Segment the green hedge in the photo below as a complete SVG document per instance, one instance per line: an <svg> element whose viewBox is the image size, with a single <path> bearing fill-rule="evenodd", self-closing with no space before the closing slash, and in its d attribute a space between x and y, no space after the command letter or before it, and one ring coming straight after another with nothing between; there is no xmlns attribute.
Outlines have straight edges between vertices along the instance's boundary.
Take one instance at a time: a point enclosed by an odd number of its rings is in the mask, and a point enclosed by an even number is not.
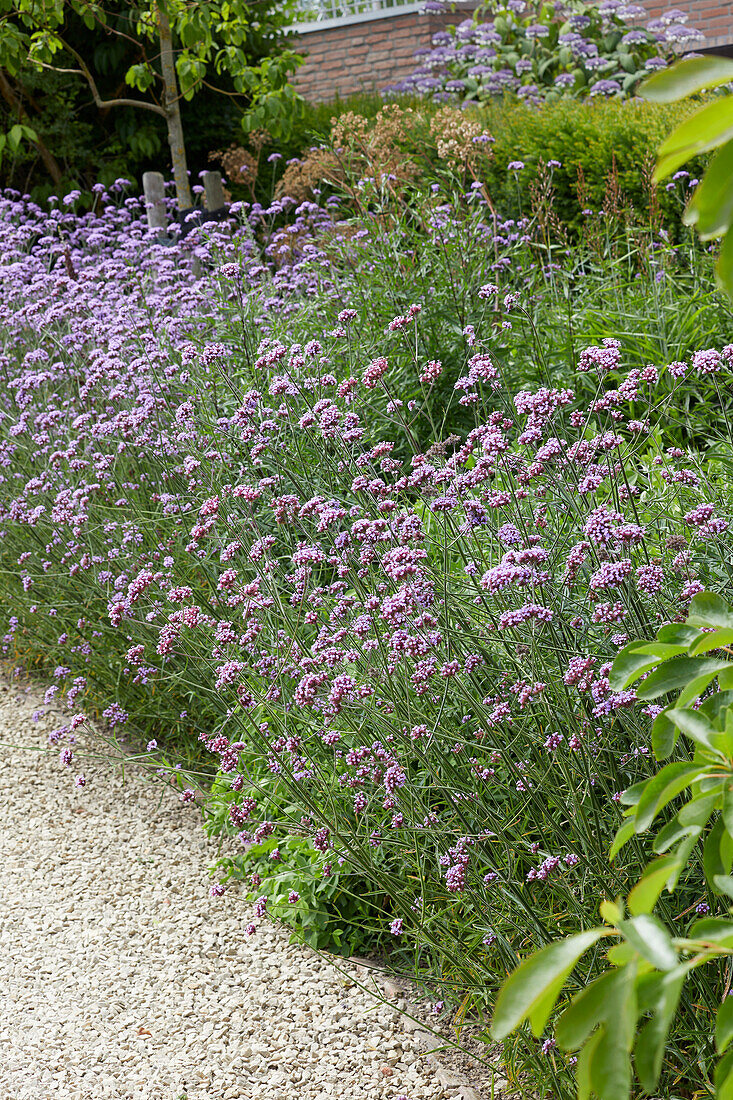
<svg viewBox="0 0 733 1100"><path fill-rule="evenodd" d="M583 219L577 191L578 167L584 174L591 209L601 210L614 160L623 203L632 205L639 214L647 212L649 201L648 176L654 161L654 152L671 130L698 106L690 101L661 106L639 100L562 100L536 107L508 98L503 101L467 109L476 112L494 138L494 156L485 181L500 212L510 218L529 211L531 204L531 185L536 181L539 163L557 159L562 167L553 171L554 207L561 221L577 230ZM308 106L287 144L277 146L286 158L297 156L315 144L327 143L332 119L350 110L371 119L385 102L377 95L361 95ZM670 194L662 184L657 193L665 225L673 231L679 227L681 184ZM400 96L399 103L413 108L424 123L440 108L440 104ZM521 160L526 168L517 176L508 170L508 163ZM701 169L701 160L692 165Z"/></svg>
<svg viewBox="0 0 733 1100"><path fill-rule="evenodd" d="M646 210L649 202L648 184L645 180L645 169L653 166L655 150L676 125L698 106L690 101L668 105L651 104L639 99L582 101L563 99L539 108L514 101L480 108L488 130L495 137L494 154L488 182L496 202L516 214L520 198L526 210L530 197L530 183L537 178L537 169L540 161L558 160L562 166L553 173L556 211L566 224L577 226L582 217L577 192L578 166L584 174L592 208L601 209L608 179L615 164L622 195L639 211ZM661 185L657 194L665 222L677 221L680 209L679 190L676 197ZM519 200L514 175L506 167L513 161L522 161L527 166L519 175Z"/></svg>

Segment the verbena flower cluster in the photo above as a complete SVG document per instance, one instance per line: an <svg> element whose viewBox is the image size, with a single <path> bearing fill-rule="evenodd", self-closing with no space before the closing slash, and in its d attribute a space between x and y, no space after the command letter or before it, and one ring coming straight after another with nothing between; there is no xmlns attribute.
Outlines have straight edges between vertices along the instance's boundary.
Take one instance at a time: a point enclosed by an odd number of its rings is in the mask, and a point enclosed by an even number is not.
<svg viewBox="0 0 733 1100"><path fill-rule="evenodd" d="M625 640L683 616L696 591L731 584L729 496L698 456L665 436L666 416L693 392L717 399L733 368L733 345L700 349L687 360L626 368L622 343L611 338L586 346L559 385L552 377L517 386L506 373L506 348L525 308L511 269L528 227L492 222L483 210L467 222L487 266L462 302L460 362L422 353L440 303L429 287L378 328L332 263L371 264L362 233L330 207L280 200L270 208L240 206L238 229L193 230L180 243L160 243L146 231L138 199L114 200L100 191L96 210L79 216L63 204L43 211L21 195L5 195L0 206L4 295L0 308L0 550L4 656L44 655L52 682L45 697L65 703L70 718L51 735L65 769L78 770L77 731L93 704L112 728L143 727L155 713L159 740L188 731L208 752L219 774L207 810L224 813L244 855L256 846L279 871L292 861L304 879L273 901L258 865L251 878L255 922L267 912L302 908L312 880L358 882L372 923L427 971L433 963L480 999L500 980L529 936L539 943L576 924L622 881L605 857L619 817L618 793L648 772L649 708L609 686L610 660ZM424 228L438 248L459 240L466 227L450 203L434 198ZM307 338L286 336L295 313L312 318ZM325 293L338 303L326 325L313 307ZM196 782L181 772L182 803L197 803ZM474 189L463 199L469 212L481 201Z"/></svg>
<svg viewBox="0 0 733 1100"><path fill-rule="evenodd" d="M680 53L701 44L705 36L687 24L688 14L674 8L640 26L638 21L648 17L643 6L618 0L603 0L599 3L574 5L570 3L534 4L519 0L493 3L475 17L435 33L431 47L416 52L417 68L387 90L392 93L415 93L446 101L483 101L509 93L535 104L565 96L582 97L632 96L641 79L654 69L663 68ZM441 0L428 0L429 11L447 10Z"/></svg>

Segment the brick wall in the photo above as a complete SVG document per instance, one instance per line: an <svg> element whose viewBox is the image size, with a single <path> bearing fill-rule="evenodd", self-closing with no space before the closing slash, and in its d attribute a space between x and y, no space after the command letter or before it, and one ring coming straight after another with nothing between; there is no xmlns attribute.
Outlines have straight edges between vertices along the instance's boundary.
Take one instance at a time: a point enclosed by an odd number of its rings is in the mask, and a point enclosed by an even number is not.
<svg viewBox="0 0 733 1100"><path fill-rule="evenodd" d="M733 43L733 0L640 0L651 16L660 16L664 11L674 8L689 13L688 23L705 34L706 38L704 48Z"/></svg>
<svg viewBox="0 0 733 1100"><path fill-rule="evenodd" d="M427 14L420 11L399 9L374 16L355 17L351 22L309 29L301 34L298 48L307 54L307 60L296 75L296 83L302 94L311 101L327 100L363 91L377 91L409 74L417 64L413 57L415 49L430 46L432 35L450 24L458 23L472 14L472 7L465 5L460 12ZM733 43L733 0L642 0L650 15L656 17L673 6L689 13L689 23L706 34L706 47Z"/></svg>
<svg viewBox="0 0 733 1100"><path fill-rule="evenodd" d="M463 10L453 13L424 13L420 11L394 11L376 18L367 18L362 21L310 30L302 34L297 49L307 53L307 60L297 73L296 82L299 91L310 101L327 100L363 91L378 91L387 85L396 82L413 71L417 64L412 54L420 47L430 47L433 34L450 24L458 23L474 14L466 5Z"/></svg>

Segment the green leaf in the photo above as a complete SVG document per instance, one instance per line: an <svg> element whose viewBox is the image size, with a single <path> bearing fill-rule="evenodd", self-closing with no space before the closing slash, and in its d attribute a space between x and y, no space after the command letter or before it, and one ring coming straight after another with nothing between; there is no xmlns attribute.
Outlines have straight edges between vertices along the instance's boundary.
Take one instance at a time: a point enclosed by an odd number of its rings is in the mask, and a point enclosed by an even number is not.
<svg viewBox="0 0 733 1100"><path fill-rule="evenodd" d="M702 240L723 235L730 227L733 222L733 140L727 142L710 163L683 216L684 223L695 227ZM730 637L733 641L733 629Z"/></svg>
<svg viewBox="0 0 733 1100"><path fill-rule="evenodd" d="M725 828L729 835L733 835L733 785L729 780L723 787L722 814L722 818Z"/></svg>
<svg viewBox="0 0 733 1100"><path fill-rule="evenodd" d="M720 918L704 918L695 922L690 929L688 935L690 939L701 941L727 948L733 948L733 922Z"/></svg>
<svg viewBox="0 0 733 1100"><path fill-rule="evenodd" d="M617 926L628 942L649 962L657 969L668 971L674 969L678 964L678 958L668 931L658 919L645 912L630 920L620 921Z"/></svg>
<svg viewBox="0 0 733 1100"><path fill-rule="evenodd" d="M666 710L659 713L654 720L652 726L652 750L657 760L663 760L669 757L674 749L679 735L678 728L668 719Z"/></svg>
<svg viewBox="0 0 733 1100"><path fill-rule="evenodd" d="M714 1074L714 1081L716 1093L716 1100L732 1100L733 1096L733 1052L730 1052L723 1057L720 1063L716 1066Z"/></svg>
<svg viewBox="0 0 733 1100"><path fill-rule="evenodd" d="M633 916L651 912L659 897L670 875L674 873L679 867L679 861L675 855L661 857L648 865L643 876L630 892L628 899L628 906Z"/></svg>
<svg viewBox="0 0 733 1100"><path fill-rule="evenodd" d="M666 711L667 717L672 722L687 736L697 744L711 752L718 754L713 738L717 732L705 715L691 709L679 708Z"/></svg>
<svg viewBox="0 0 733 1100"><path fill-rule="evenodd" d="M715 875L713 881L713 885L716 887L719 894L728 897L733 898L733 877L729 875Z"/></svg>
<svg viewBox="0 0 733 1100"><path fill-rule="evenodd" d="M690 648L689 655L694 656L710 652L710 651L730 645L733 640L733 629L728 628L726 629L720 629L710 633L705 634Z"/></svg>
<svg viewBox="0 0 733 1100"><path fill-rule="evenodd" d="M637 1015L636 986L636 966L632 964L621 969L607 999L606 1023L600 1030L601 1038L594 1050L590 1067L591 1087L602 1100L628 1100L631 1093L631 1069L630 1056L633 1045Z"/></svg>
<svg viewBox="0 0 733 1100"><path fill-rule="evenodd" d="M649 779L645 779L624 790L621 795L621 804L625 806L636 806L643 794Z"/></svg>
<svg viewBox="0 0 733 1100"><path fill-rule="evenodd" d="M591 1068L593 1056L602 1036L602 1032L599 1028L584 1046L579 1054L576 1068L577 1100L589 1100L591 1093Z"/></svg>
<svg viewBox="0 0 733 1100"><path fill-rule="evenodd" d="M12 126L10 130L7 134L7 146L14 154L18 149L23 136L23 125L18 123Z"/></svg>
<svg viewBox="0 0 733 1100"><path fill-rule="evenodd" d="M653 668L658 664L660 659L653 644L645 645L643 652L639 652L640 641L636 640L629 643L619 652L614 660L609 679L612 690L623 691L646 671Z"/></svg>
<svg viewBox="0 0 733 1100"><path fill-rule="evenodd" d="M680 656L672 659L650 674L637 690L637 698L644 701L656 698L663 694L686 687L692 681L696 681L707 675L712 679L720 670L726 667L728 663L714 658L696 658Z"/></svg>
<svg viewBox="0 0 733 1100"><path fill-rule="evenodd" d="M624 915L622 906L618 901L614 902L606 899L600 903L600 913L604 921L610 925L616 925L618 921L622 920Z"/></svg>
<svg viewBox="0 0 733 1100"><path fill-rule="evenodd" d="M635 823L635 831L639 833L647 829L661 809L665 806L691 783L705 769L697 765L692 765L681 761L667 765L647 782L646 788L636 808Z"/></svg>
<svg viewBox="0 0 733 1100"><path fill-rule="evenodd" d="M658 182L675 171L690 158L718 147L733 138L733 96L722 99L718 99L702 108L678 126L657 150L658 161L652 178Z"/></svg>
<svg viewBox="0 0 733 1100"><path fill-rule="evenodd" d="M715 789L711 791L706 791L697 795L683 806L677 815L677 821L684 827L703 827L708 821L718 802L721 793L722 783L717 780Z"/></svg>
<svg viewBox="0 0 733 1100"><path fill-rule="evenodd" d="M717 1014L715 1032L715 1040L716 1050L718 1054L723 1054L733 1038L733 997L729 996L722 1002Z"/></svg>
<svg viewBox="0 0 733 1100"><path fill-rule="evenodd" d="M733 228L727 232L723 238L715 270L717 284L729 297L733 299Z"/></svg>
<svg viewBox="0 0 733 1100"><path fill-rule="evenodd" d="M679 645L683 650L687 650L694 640L700 635L700 631L686 624L666 624L658 630L657 637L658 641L670 645Z"/></svg>
<svg viewBox="0 0 733 1100"><path fill-rule="evenodd" d="M641 85L638 93L642 98L660 103L670 103L708 88L712 88L733 80L733 59L713 55L688 59L677 63L653 75Z"/></svg>
<svg viewBox="0 0 733 1100"><path fill-rule="evenodd" d="M705 627L728 628L733 629L733 612L729 604L717 594L706 591L694 596L691 602L687 622L692 625Z"/></svg>
<svg viewBox="0 0 733 1100"><path fill-rule="evenodd" d="M698 836L702 830L696 826L684 826L680 824L678 814L674 819L662 828L657 834L654 840L653 847L653 851L657 854L661 854L668 851L675 843L690 835L694 830Z"/></svg>
<svg viewBox="0 0 733 1100"><path fill-rule="evenodd" d="M718 891L714 881L717 876L730 874L733 859L725 844L726 836L725 826L721 816L708 835L703 850L703 867L706 881L716 895Z"/></svg>
<svg viewBox="0 0 733 1100"><path fill-rule="evenodd" d="M617 978L619 971L612 969L590 984L572 999L571 1003L558 1020L555 1031L557 1042L561 1049L570 1051L578 1049L585 1043L592 1031L605 1017L607 1009L609 987Z"/></svg>
<svg viewBox="0 0 733 1100"><path fill-rule="evenodd" d="M608 857L612 861L621 849L635 834L635 823L633 817L623 823L618 830L613 842Z"/></svg>
<svg viewBox="0 0 733 1100"><path fill-rule="evenodd" d="M661 1072L668 1032L677 1009L682 988L689 968L683 965L665 974L660 984L652 1019L647 1022L638 1034L635 1046L635 1064L640 1083L647 1093L652 1093L656 1088Z"/></svg>
<svg viewBox="0 0 733 1100"><path fill-rule="evenodd" d="M507 979L501 989L495 1006L491 1029L493 1037L498 1040L505 1038L521 1023L531 1015L533 1030L536 1036L541 1033L563 985L579 959L603 934L604 928L596 928L572 936L565 940L548 945L525 960Z"/></svg>

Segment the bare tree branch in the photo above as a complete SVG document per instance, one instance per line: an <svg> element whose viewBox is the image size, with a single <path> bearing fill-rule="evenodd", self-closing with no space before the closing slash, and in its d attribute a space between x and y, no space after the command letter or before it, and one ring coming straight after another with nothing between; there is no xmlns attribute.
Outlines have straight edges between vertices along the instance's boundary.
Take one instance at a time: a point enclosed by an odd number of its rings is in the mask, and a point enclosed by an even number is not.
<svg viewBox="0 0 733 1100"><path fill-rule="evenodd" d="M166 110L162 106L142 100L123 98L108 100L102 100L93 76L81 55L67 42L59 37L59 40L63 46L77 61L79 65L79 70L56 70L54 71L77 72L84 76L92 93L94 101L98 108L103 109L119 106L131 106L151 111L166 118ZM44 65L44 68L54 69L54 66Z"/></svg>

